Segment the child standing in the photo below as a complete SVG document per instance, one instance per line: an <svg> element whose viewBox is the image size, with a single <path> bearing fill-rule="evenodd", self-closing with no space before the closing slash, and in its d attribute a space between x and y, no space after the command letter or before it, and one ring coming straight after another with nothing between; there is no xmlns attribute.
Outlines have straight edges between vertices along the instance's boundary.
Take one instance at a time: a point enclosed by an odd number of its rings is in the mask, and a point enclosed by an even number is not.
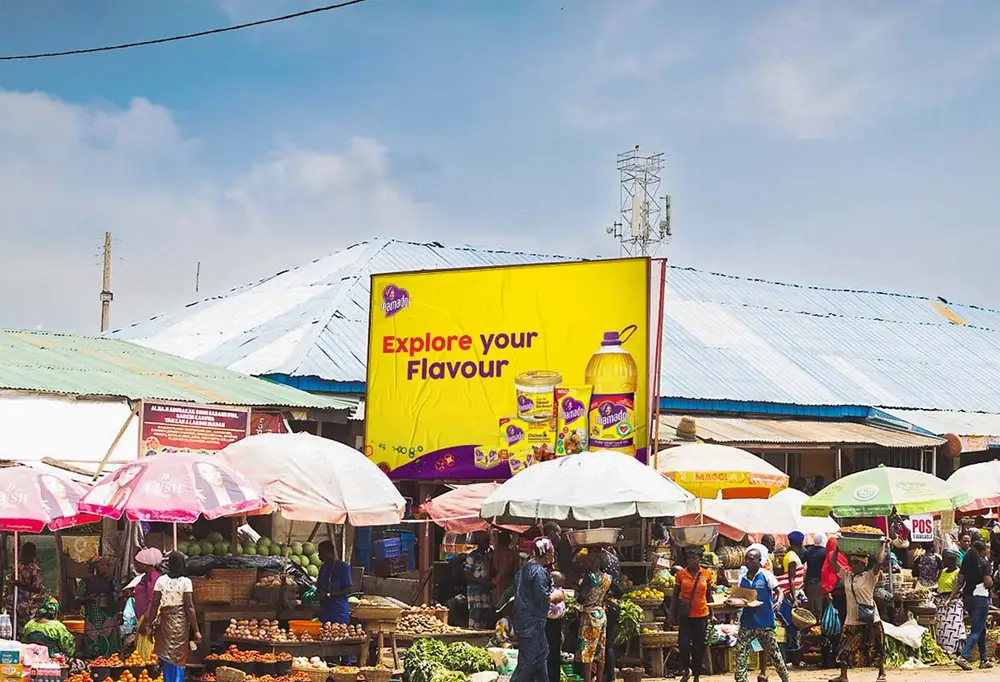
<svg viewBox="0 0 1000 682"><path fill-rule="evenodd" d="M550 599L546 632L549 648L548 668L549 682L559 682L560 678L561 658L564 620L566 613L566 606L564 589L565 577L560 571L553 571L550 575L553 587L550 593Z"/></svg>

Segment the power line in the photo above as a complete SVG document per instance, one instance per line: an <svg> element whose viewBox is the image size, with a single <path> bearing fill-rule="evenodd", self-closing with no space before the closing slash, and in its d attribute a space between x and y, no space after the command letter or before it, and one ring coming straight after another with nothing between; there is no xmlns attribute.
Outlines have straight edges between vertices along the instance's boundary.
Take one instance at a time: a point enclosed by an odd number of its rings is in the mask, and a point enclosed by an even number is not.
<svg viewBox="0 0 1000 682"><path fill-rule="evenodd" d="M100 47L78 49L54 52L5 56L0 56L0 61L14 61L99 53L173 42L230 32L284 21L338 9L365 2L367 0L346 0L341 2L281 16L225 27L181 35Z"/></svg>

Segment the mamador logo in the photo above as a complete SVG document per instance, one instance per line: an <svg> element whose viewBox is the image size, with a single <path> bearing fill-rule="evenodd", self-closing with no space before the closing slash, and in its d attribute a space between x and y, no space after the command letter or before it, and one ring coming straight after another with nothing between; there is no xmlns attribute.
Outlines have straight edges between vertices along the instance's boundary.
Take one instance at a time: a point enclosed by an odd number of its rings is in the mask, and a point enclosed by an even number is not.
<svg viewBox="0 0 1000 682"><path fill-rule="evenodd" d="M382 301L381 308L387 318L391 317L397 313L410 305L410 297L408 291L391 284L384 287L382 294Z"/></svg>

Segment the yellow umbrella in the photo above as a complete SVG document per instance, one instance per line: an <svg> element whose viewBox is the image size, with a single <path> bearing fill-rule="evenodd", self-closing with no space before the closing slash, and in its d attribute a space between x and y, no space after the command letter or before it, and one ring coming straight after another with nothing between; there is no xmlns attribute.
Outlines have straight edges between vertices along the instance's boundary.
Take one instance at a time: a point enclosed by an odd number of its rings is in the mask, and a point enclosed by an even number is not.
<svg viewBox="0 0 1000 682"><path fill-rule="evenodd" d="M695 443L669 449L659 453L656 469L699 499L716 499L721 494L723 499L767 499L788 486L789 480L788 476L758 456L737 448L713 444Z"/></svg>

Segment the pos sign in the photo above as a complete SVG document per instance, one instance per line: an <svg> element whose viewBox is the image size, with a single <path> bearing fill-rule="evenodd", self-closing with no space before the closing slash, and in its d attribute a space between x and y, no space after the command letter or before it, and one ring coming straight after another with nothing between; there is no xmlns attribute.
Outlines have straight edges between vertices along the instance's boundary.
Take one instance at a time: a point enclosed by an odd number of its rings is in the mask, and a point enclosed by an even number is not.
<svg viewBox="0 0 1000 682"><path fill-rule="evenodd" d="M934 538L934 521L932 515L915 515L910 517L911 527L911 539L915 542L931 542Z"/></svg>

